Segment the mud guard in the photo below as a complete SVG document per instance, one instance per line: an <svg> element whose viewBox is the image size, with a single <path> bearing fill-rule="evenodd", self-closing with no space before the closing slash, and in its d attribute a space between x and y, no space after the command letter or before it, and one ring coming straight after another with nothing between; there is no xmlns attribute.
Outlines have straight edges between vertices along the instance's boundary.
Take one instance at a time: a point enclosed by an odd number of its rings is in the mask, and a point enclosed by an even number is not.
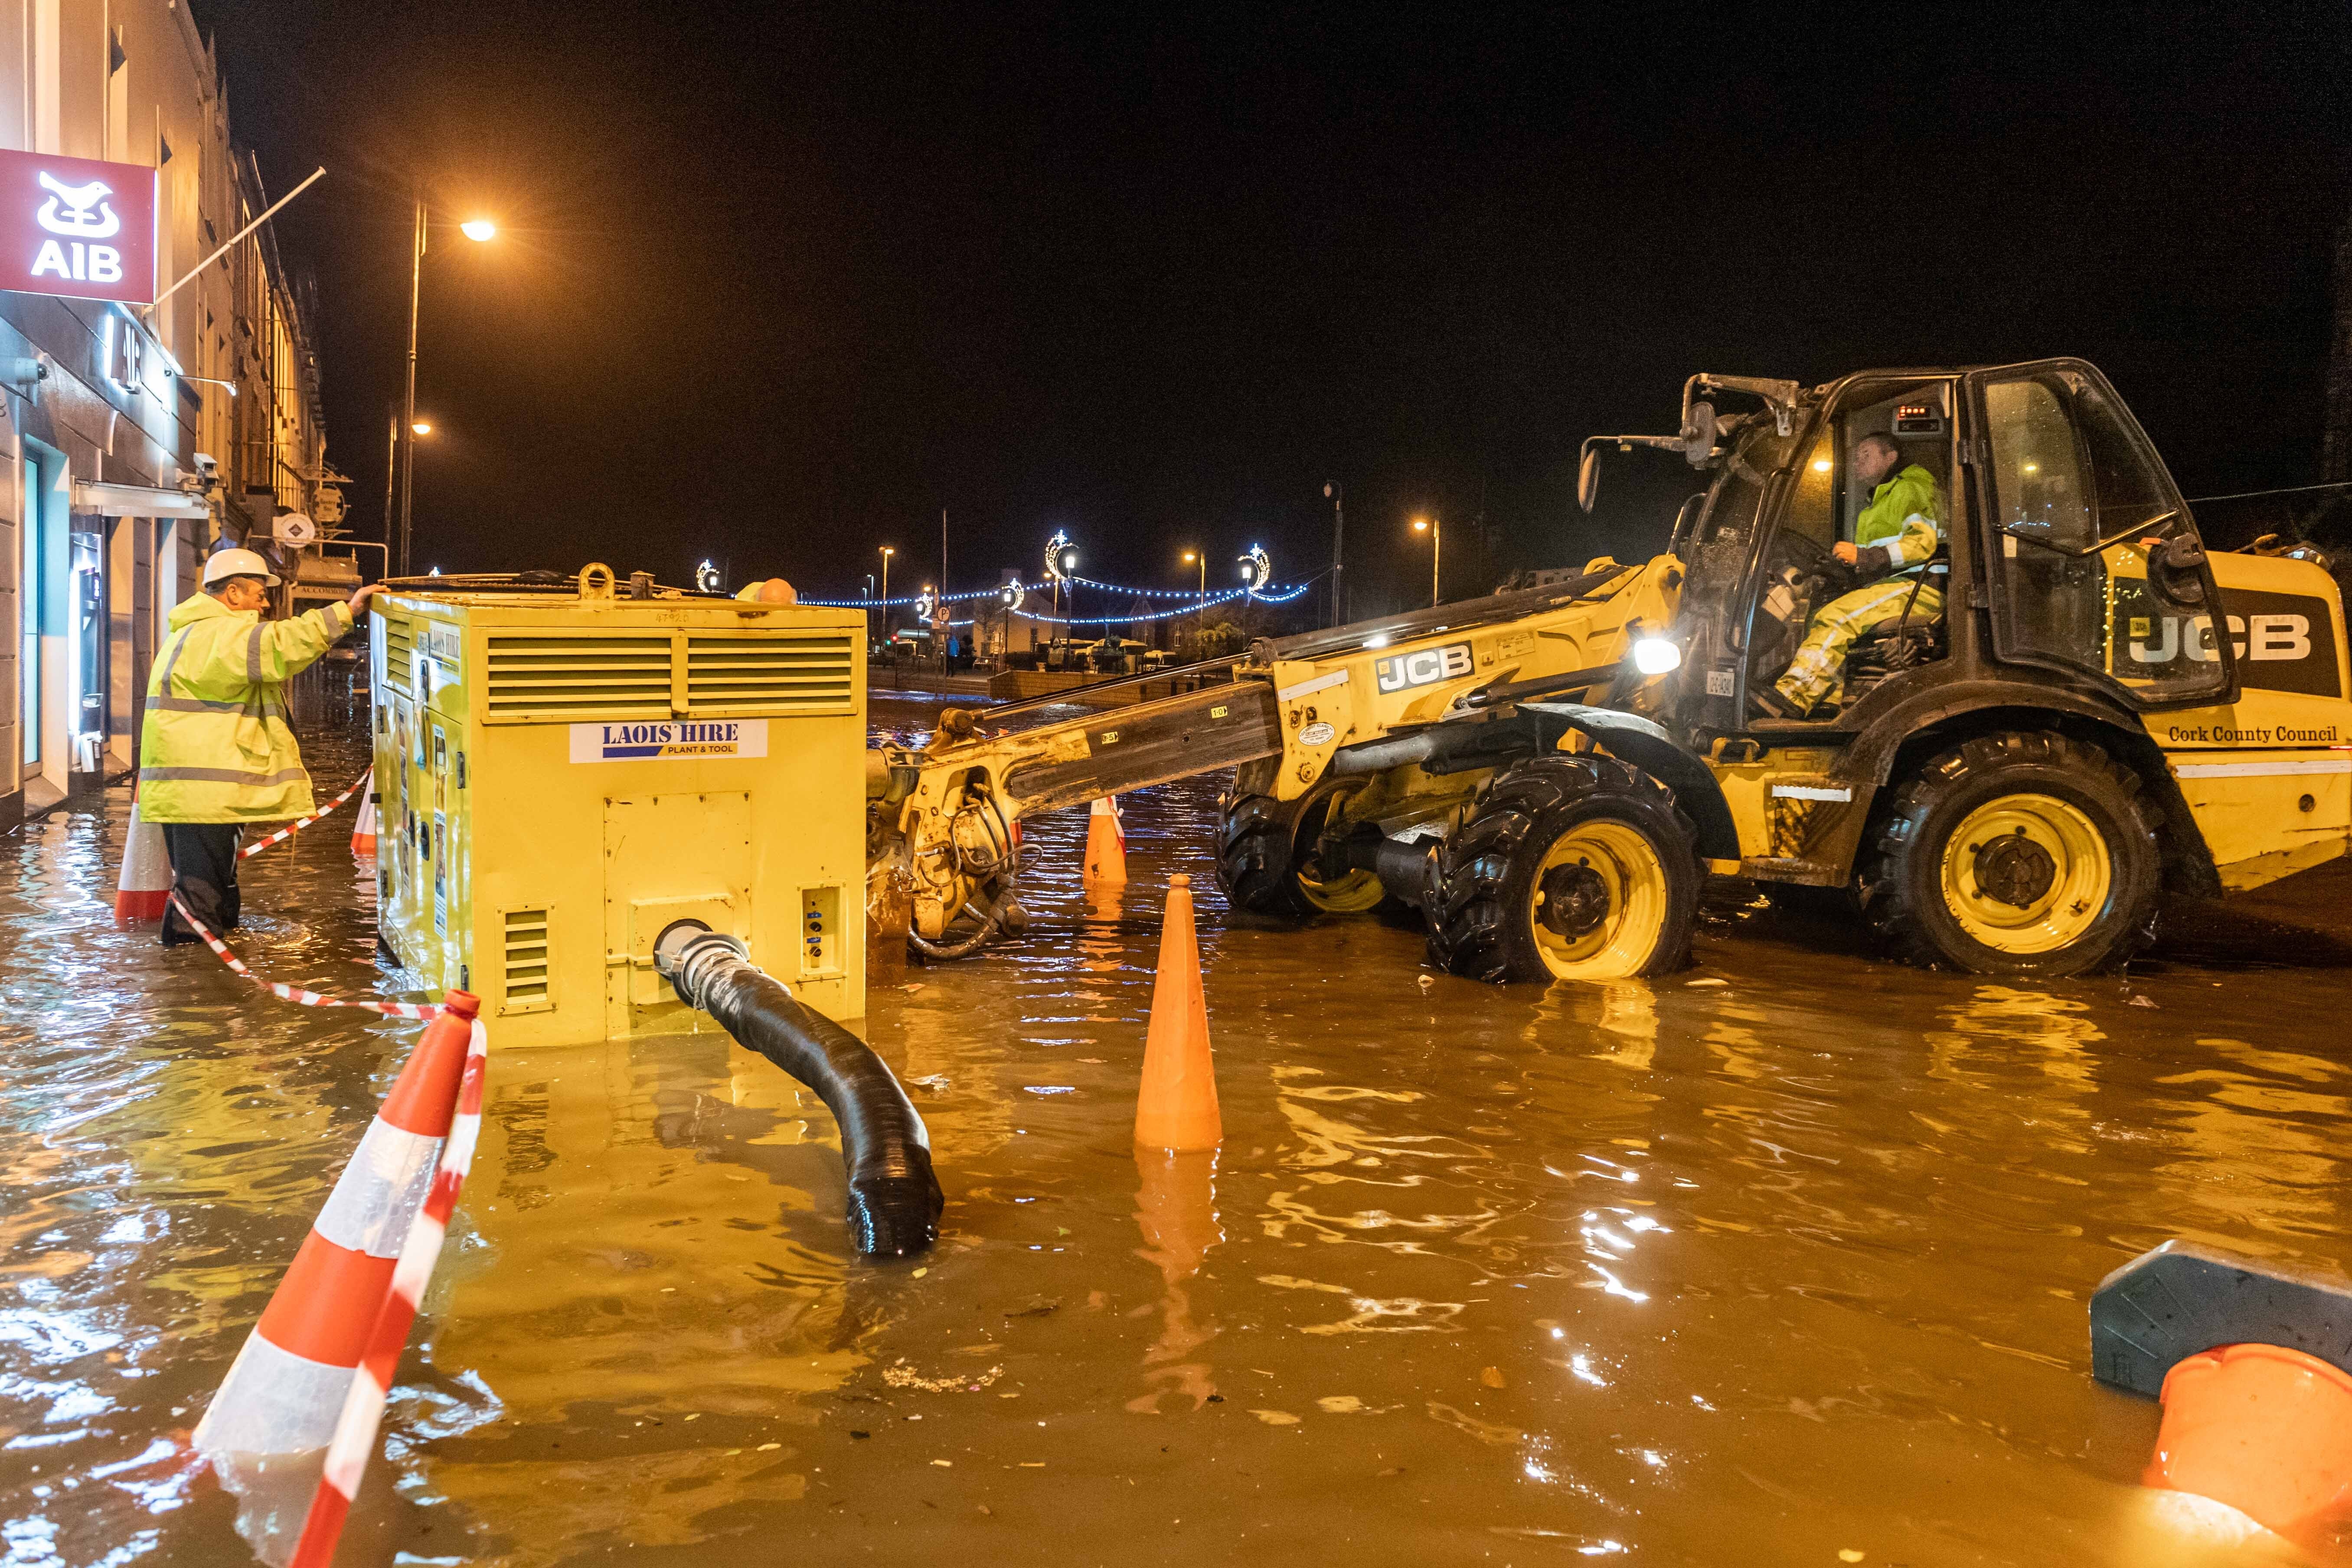
<svg viewBox="0 0 2352 1568"><path fill-rule="evenodd" d="M1698 831L1698 853L1707 859L1738 860L1740 857L1738 832L1728 806L1713 774L1704 761L1676 742L1663 728L1645 719L1623 711L1581 704L1524 702L1517 705L1520 712L1545 715L1587 736L1618 758L1643 770L1668 786Z"/></svg>

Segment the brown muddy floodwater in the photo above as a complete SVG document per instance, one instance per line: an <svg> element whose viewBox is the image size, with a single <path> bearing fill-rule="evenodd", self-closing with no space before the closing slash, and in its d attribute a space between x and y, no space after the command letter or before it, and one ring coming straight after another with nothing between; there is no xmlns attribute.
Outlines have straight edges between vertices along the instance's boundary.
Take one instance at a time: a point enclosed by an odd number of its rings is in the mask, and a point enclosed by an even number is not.
<svg viewBox="0 0 2352 1568"><path fill-rule="evenodd" d="M863 1266L847 1251L835 1131L816 1099L720 1036L499 1055L480 1155L341 1560L346 1563L2142 1563L2276 1561L2189 1533L2137 1488L2158 1410L2089 1379L2084 1303L2102 1274L2170 1236L2327 1268L2343 1263L2352 877L2325 869L2222 912L2200 911L2126 979L2013 985L1876 963L1847 933L1718 897L1691 971L1657 983L1498 990L1426 973L1418 931L1360 918L1276 930L1229 918L1207 859L1214 779L1130 798L1131 879L1122 898L1080 892L1081 810L1033 824L1032 932L1018 944L877 993L864 1031L906 1080L929 1123L948 1201L942 1245L919 1264ZM415 1026L278 1004L195 947L167 953L110 922L121 798L0 839L0 1100L7 1271L0 1295L0 1562L17 1564L249 1562L229 1497L177 1453L388 1084ZM1193 874L1227 1140L1215 1159L1138 1160L1129 1126L1167 876ZM332 825L251 861L240 950L269 976L348 994L374 984L370 884ZM359 732L312 738L315 775L338 786L364 765ZM937 703L877 700L878 726L919 729Z"/></svg>

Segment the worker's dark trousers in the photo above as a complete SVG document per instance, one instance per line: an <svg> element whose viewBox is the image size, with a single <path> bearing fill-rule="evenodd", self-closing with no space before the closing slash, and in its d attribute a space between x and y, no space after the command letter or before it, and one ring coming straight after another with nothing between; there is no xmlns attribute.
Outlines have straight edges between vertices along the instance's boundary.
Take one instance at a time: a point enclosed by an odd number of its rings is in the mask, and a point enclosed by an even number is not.
<svg viewBox="0 0 2352 1568"><path fill-rule="evenodd" d="M174 892L204 923L217 934L233 928L238 923L239 896L236 876L241 827L238 824L161 824L173 875ZM173 910L167 910L162 927L162 942L166 947L202 940Z"/></svg>

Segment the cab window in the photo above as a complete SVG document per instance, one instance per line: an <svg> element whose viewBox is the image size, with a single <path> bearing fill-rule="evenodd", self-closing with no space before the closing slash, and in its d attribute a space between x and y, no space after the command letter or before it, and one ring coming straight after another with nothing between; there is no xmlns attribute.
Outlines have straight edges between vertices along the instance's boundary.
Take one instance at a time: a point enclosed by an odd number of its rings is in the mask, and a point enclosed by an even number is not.
<svg viewBox="0 0 2352 1568"><path fill-rule="evenodd" d="M1850 455L1854 444L1870 434L1889 437L1898 444L1902 467L1919 466L1933 478L1939 496L1948 496L1950 468L1949 384L1944 382L1869 383L1850 389L1804 455L1784 507L1780 529L1808 540L1826 552L1841 542L1853 542L1859 519L1874 500L1874 488L1861 484L1852 472Z"/></svg>
<svg viewBox="0 0 2352 1568"><path fill-rule="evenodd" d="M1806 537L1826 552L1841 539L1838 519L1838 460L1834 423L1825 423L1820 435L1803 457L1790 492L1781 524L1783 530Z"/></svg>
<svg viewBox="0 0 2352 1568"><path fill-rule="evenodd" d="M2080 369L2054 368L1986 378L1981 389L1999 547L1994 558L1993 629L2000 656L2085 670L2147 703L2217 699L2230 685L2226 656L2215 647L2207 609L2213 593L2210 574L2165 568L2161 552L2170 540L2194 540L2193 528L2147 440L2113 393Z"/></svg>

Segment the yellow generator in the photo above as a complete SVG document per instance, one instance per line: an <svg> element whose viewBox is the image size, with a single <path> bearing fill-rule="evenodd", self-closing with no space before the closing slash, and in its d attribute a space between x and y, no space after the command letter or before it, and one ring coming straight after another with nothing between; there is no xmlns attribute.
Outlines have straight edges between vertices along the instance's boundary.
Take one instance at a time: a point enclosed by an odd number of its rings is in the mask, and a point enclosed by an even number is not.
<svg viewBox="0 0 2352 1568"><path fill-rule="evenodd" d="M382 941L427 986L476 992L503 1048L712 1028L654 970L655 941L674 922L690 919L746 941L751 960L835 1021L864 1016L865 698L864 623L857 612L734 601L614 581L609 568L591 564L574 581L552 576L410 580L377 600L372 647Z"/></svg>

